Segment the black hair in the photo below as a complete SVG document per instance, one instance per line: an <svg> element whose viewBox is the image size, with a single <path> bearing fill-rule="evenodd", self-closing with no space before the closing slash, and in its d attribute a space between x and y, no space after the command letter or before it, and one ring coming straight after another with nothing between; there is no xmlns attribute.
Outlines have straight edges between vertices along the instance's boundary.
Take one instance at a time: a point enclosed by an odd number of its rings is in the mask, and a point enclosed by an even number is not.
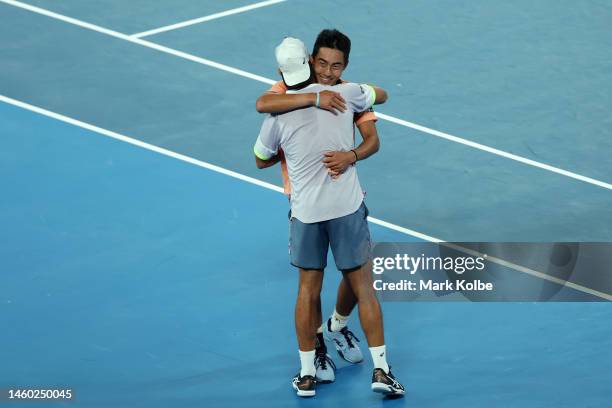
<svg viewBox="0 0 612 408"><path fill-rule="evenodd" d="M348 65L349 57L351 46L351 41L346 35L335 29L323 29L318 35L315 42L312 54L314 58L318 53L320 48L324 47L338 50L344 53L344 61L345 65Z"/></svg>

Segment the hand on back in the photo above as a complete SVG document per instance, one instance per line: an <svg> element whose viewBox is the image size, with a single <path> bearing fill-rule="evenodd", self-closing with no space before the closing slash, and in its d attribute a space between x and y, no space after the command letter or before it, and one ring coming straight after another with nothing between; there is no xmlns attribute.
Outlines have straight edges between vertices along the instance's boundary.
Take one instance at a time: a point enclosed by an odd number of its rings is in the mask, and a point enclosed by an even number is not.
<svg viewBox="0 0 612 408"><path fill-rule="evenodd" d="M339 112L344 112L346 109L346 103L344 99L340 93L328 90L324 90L319 93L319 108L330 111L335 114Z"/></svg>

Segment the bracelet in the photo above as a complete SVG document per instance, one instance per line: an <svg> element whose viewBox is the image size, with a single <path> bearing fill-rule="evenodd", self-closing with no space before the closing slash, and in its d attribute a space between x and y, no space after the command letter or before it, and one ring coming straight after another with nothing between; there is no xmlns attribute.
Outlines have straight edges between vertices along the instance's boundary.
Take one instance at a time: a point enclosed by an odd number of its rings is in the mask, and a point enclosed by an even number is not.
<svg viewBox="0 0 612 408"><path fill-rule="evenodd" d="M355 163L359 160L358 156L355 150L354 149L350 150L354 153L355 157Z"/></svg>
<svg viewBox="0 0 612 408"><path fill-rule="evenodd" d="M316 101L315 105L318 109L320 106L319 107L320 102L320 95L318 91L316 94Z"/></svg>

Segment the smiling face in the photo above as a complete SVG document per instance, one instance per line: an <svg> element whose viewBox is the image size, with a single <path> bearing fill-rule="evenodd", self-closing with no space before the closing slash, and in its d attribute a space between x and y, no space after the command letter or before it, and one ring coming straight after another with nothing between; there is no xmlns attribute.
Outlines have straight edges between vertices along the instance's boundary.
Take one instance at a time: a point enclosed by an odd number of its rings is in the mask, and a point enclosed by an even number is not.
<svg viewBox="0 0 612 408"><path fill-rule="evenodd" d="M317 82L324 85L334 85L337 83L346 67L344 55L342 51L336 49L325 47L320 47L317 54L312 57L312 62L316 77Z"/></svg>

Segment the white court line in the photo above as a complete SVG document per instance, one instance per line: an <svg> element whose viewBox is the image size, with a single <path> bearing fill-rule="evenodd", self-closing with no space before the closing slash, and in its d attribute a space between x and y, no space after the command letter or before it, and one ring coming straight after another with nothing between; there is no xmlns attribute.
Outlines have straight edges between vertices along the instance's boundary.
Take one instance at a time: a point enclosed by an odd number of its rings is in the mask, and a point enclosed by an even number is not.
<svg viewBox="0 0 612 408"><path fill-rule="evenodd" d="M145 40L127 35L44 9L13 0L0 0L0 2L53 18L81 27L130 42L178 57L268 84L273 84L277 81L199 57L167 47ZM388 115L377 112L379 118L425 133L467 146L515 161L600 187L612 190L612 184L533 160L458 137Z"/></svg>
<svg viewBox="0 0 612 408"><path fill-rule="evenodd" d="M545 170L571 178L594 185L610 190L612 190L612 184L575 173L556 167L507 152L446 133L393 117L376 111L376 115L382 119L438 137L480 150L525 164Z"/></svg>
<svg viewBox="0 0 612 408"><path fill-rule="evenodd" d="M125 34L102 27L63 15L44 9L13 0L0 0L0 2L20 8L55 19L90 30L159 51L168 54L184 59L241 76L268 84L274 84L276 81L238 69L222 64L173 49L138 38L133 38Z"/></svg>
<svg viewBox="0 0 612 408"><path fill-rule="evenodd" d="M441 245L478 257L485 257L487 261L533 276L563 286L571 288L575 290L608 300L608 301L612 301L612 295L607 293L601 292L591 288L587 287L568 281L563 280L547 274L507 261L503 259L491 256L451 243L442 242Z"/></svg>
<svg viewBox="0 0 612 408"><path fill-rule="evenodd" d="M281 187L215 165L163 148L144 142L140 140L66 116L0 94L0 101L60 121L124 142L182 161L262 187L281 193L284 191ZM531 269L494 257L488 256L487 260L511 269L579 291L585 293L608 300L612 300L612 295L570 282L565 281ZM395 231L427 241L440 244L476 256L485 256L479 252L451 243L447 243L437 238L369 216L368 221Z"/></svg>
<svg viewBox="0 0 612 408"><path fill-rule="evenodd" d="M232 177L284 194L283 188L240 173L235 172L176 152L135 139L125 135L103 128L36 106L0 94L0 101L44 116L48 117L109 137L176 159ZM437 238L403 227L381 220L372 217L368 217L369 221L387 228L431 242L438 243L444 242Z"/></svg>
<svg viewBox="0 0 612 408"><path fill-rule="evenodd" d="M236 172L171 151L118 133L66 116L5 96L0 94L0 101L12 105L82 128L121 141L186 162L232 177L266 188L278 192L283 193L283 188Z"/></svg>
<svg viewBox="0 0 612 408"><path fill-rule="evenodd" d="M130 35L134 38L140 38L178 29L227 16L240 13L259 8L283 2L287 0L268 0L237 8L213 14L166 26Z"/></svg>

